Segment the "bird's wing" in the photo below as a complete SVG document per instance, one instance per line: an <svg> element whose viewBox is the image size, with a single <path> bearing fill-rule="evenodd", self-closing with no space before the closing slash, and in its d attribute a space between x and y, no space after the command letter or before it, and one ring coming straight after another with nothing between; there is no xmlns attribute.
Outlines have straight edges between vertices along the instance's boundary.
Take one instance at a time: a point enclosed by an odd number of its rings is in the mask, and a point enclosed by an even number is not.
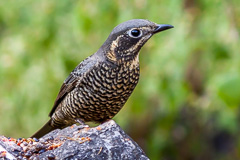
<svg viewBox="0 0 240 160"><path fill-rule="evenodd" d="M95 57L91 56L90 56L79 64L71 73L64 82L61 87L59 92L52 109L49 115L51 117L55 111L57 107L68 93L70 92L76 87L80 84L84 76L86 76L89 71L94 67L97 67L98 63L98 61Z"/></svg>

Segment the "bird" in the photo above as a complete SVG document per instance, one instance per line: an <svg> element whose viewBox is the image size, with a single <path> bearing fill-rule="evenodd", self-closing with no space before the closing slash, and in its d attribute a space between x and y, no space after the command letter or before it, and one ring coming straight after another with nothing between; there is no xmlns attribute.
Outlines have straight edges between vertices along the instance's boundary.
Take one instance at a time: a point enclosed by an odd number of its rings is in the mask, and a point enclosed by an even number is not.
<svg viewBox="0 0 240 160"><path fill-rule="evenodd" d="M151 37L157 33L173 28L174 26L167 24L158 24L148 20L142 19L134 19L123 22L115 27L101 47L93 54L84 60L71 72L62 85L49 115L50 119L42 128L30 137L40 138L54 129L61 129L76 123L83 124L86 122L102 123L114 117L122 108L130 96L139 81L140 72L139 61L139 54L140 50Z"/></svg>

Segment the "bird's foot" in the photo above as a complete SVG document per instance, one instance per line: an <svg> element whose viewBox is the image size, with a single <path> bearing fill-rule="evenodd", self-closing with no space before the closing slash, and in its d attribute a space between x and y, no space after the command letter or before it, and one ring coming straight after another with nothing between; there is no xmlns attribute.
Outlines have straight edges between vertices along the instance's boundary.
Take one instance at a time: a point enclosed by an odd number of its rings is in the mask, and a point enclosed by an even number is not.
<svg viewBox="0 0 240 160"><path fill-rule="evenodd" d="M86 124L85 123L84 121L80 119L76 119L75 121L81 125L82 126L84 127L82 128L88 128L90 126Z"/></svg>

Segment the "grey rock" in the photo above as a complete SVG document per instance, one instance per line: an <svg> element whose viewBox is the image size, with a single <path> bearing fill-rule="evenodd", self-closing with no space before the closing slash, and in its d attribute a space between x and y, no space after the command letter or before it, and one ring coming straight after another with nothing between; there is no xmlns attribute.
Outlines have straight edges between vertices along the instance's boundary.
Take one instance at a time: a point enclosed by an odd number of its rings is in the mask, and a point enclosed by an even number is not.
<svg viewBox="0 0 240 160"><path fill-rule="evenodd" d="M28 158L31 159L79 159L88 160L95 159L103 160L110 159L116 160L123 159L134 159L145 160L149 159L138 145L138 144L131 139L113 120L110 120L96 127L91 128L87 126L80 125L80 126L75 125L65 128L61 130L59 129L55 130L40 138L39 142L35 142L28 146L27 152L31 152L32 156ZM42 151L36 150L37 146L45 145ZM5 146L6 150L10 152L14 149L10 149ZM17 146L11 145L19 148L17 149L23 151ZM12 153L13 155L17 157L17 155ZM1 138L0 143L1 145Z"/></svg>

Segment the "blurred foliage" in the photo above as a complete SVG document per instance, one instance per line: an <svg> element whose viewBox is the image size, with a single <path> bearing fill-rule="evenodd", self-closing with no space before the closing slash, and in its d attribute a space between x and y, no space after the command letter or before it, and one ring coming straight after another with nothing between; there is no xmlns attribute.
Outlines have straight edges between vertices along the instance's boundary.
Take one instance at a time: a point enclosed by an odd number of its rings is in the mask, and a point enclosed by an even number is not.
<svg viewBox="0 0 240 160"><path fill-rule="evenodd" d="M28 137L43 125L48 119L48 115L63 81L77 64L97 50L105 40L113 28L118 24L127 20L137 18L148 19L157 23L173 24L175 28L154 36L143 48L140 55L141 73L140 82L125 106L114 119L144 150L151 159L165 159L169 160L178 159L240 159L240 151L239 125L240 117L240 43L239 39L240 25L240 0L234 0L223 1L217 0L163 0L155 1L139 0L129 1L125 0L119 1L96 0L92 1L80 1L74 0L62 1L54 0L50 1L46 0L35 1L29 0L20 1L8 0L1 0L0 6L0 134L16 137Z"/></svg>

